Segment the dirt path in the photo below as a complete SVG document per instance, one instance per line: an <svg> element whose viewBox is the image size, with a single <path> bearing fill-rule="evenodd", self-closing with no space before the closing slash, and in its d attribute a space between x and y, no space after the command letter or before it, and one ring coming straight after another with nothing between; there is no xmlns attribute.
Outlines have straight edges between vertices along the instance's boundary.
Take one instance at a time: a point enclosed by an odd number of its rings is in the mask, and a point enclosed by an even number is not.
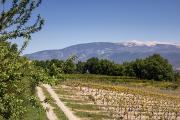
<svg viewBox="0 0 180 120"><path fill-rule="evenodd" d="M64 113L69 120L81 120L75 116L72 112L72 111L69 110L59 98L57 94L55 92L50 85L44 84L43 85L47 90L50 94L52 98L56 101L56 103L58 106Z"/></svg>
<svg viewBox="0 0 180 120"><path fill-rule="evenodd" d="M58 120L56 115L55 114L53 110L53 107L47 103L44 102L45 98L46 98L41 87L37 87L37 94L39 98L42 103L43 106L46 111L46 114L49 120Z"/></svg>

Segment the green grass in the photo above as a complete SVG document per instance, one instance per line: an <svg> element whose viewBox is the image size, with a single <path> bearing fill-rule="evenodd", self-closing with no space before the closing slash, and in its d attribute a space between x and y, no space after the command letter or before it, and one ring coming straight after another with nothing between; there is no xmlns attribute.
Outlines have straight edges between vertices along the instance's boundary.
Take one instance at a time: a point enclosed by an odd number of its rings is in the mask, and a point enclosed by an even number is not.
<svg viewBox="0 0 180 120"><path fill-rule="evenodd" d="M68 120L68 119L62 110L58 107L53 99L52 97L51 99L51 97L47 90L45 89L47 88L42 87L44 94L45 95L47 99L49 104L54 108L53 110L56 115L57 116L59 120Z"/></svg>
<svg viewBox="0 0 180 120"><path fill-rule="evenodd" d="M134 77L120 76L110 76L102 75L86 74L64 74L65 81L73 81L71 80L87 83L104 84L106 84L116 86L121 85L129 87L134 87L138 88L143 87L152 87L161 89L174 90L178 88L180 86L178 82L163 81L147 80L140 80Z"/></svg>
<svg viewBox="0 0 180 120"><path fill-rule="evenodd" d="M57 86L59 87L54 89L54 90L57 94L66 95L73 95L73 93L66 91L62 88L60 87L62 86Z"/></svg>
<svg viewBox="0 0 180 120"><path fill-rule="evenodd" d="M71 103L86 103L88 101L80 100L76 100L64 98L61 98L61 101Z"/></svg>
<svg viewBox="0 0 180 120"><path fill-rule="evenodd" d="M66 103L66 105L72 109L85 110L99 110L98 106L96 105L89 104L85 104L71 103Z"/></svg>
<svg viewBox="0 0 180 120"><path fill-rule="evenodd" d="M42 108L37 108L30 106L29 105L26 113L24 116L24 120L48 120L48 118L46 116L45 110L40 109Z"/></svg>
<svg viewBox="0 0 180 120"><path fill-rule="evenodd" d="M75 113L76 115L82 118L90 118L92 120L101 120L105 118L107 119L110 118L109 116L102 113L101 114L86 112L79 111Z"/></svg>

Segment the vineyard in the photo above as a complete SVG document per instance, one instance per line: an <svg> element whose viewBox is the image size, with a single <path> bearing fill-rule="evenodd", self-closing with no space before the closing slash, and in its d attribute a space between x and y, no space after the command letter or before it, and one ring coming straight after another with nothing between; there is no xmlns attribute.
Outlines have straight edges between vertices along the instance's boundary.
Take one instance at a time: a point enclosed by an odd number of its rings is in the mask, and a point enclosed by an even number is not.
<svg viewBox="0 0 180 120"><path fill-rule="evenodd" d="M109 38L116 38L120 36L112 36L108 33L118 33L119 29L122 33L127 32L118 28L125 28L134 35L136 35L130 29L135 30L138 25L147 32L148 26L144 28L145 25L158 26L158 28L151 29L161 31L160 23L154 24L158 21L162 21L162 19L154 19L157 21L144 23L143 15L149 15L149 11L158 14L151 18L173 18L173 16L167 16L166 8L160 7L161 4L156 2L152 5L159 9L153 9L141 1L141 5L144 7L129 4L124 4L125 0L118 4L99 1L96 4L95 0L86 2L82 1L63 1L49 2L41 0L0 0L0 120L180 120L180 86L179 59L177 60L172 56L180 56L178 52L180 45L158 41L144 42L149 39L146 34L143 42L128 42L118 43L121 41L107 42ZM177 24L173 21L162 24L162 32L160 36L162 35L161 41L165 38L172 39L175 43L176 39L173 34L178 32L173 26ZM34 51L58 47L58 45L66 46L77 42L71 39L77 40L79 45L73 45L69 47L61 49L36 52ZM128 23L136 23L134 13L131 15L134 19L129 19L127 15L136 9L135 14L141 11L137 24L143 22L142 27L140 24L134 25ZM179 9L175 10L177 3L169 4L173 11L168 9L168 13L176 16L175 11L179 11ZM33 34L40 31L43 27L47 20L46 30L34 38ZM29 42L35 38L34 46L25 52ZM88 38L90 42L91 36L94 43L90 43L86 43L87 47L80 43L86 41L80 41ZM172 27L175 32L163 31L171 28L169 23L173 23ZM94 42L100 38L106 38L106 42ZM164 25L168 23L168 29L164 29ZM149 10L145 12L143 9L149 7ZM30 58L32 51L35 56ZM143 29L137 35L138 36L142 34ZM46 2L39 9L42 2ZM129 39L134 39L129 37L129 33L126 34ZM167 32L171 36L164 36ZM43 12L44 18L39 13ZM64 39L68 42L63 41L57 42ZM127 7L133 8L135 9L127 9ZM114 19L117 23L113 23ZM83 28L91 28L87 30ZM103 28L107 28L108 32ZM102 31L99 35L98 31ZM79 36L83 38L75 38ZM173 39L169 37L174 36ZM165 13L159 11L165 11Z"/></svg>
<svg viewBox="0 0 180 120"><path fill-rule="evenodd" d="M124 86L126 85L112 85L112 83L100 82L95 82L95 79L103 77L94 76L94 81L91 77L92 80L84 76L83 80L83 76L77 78L73 78L69 77L69 79L56 86L54 86L54 90L58 93L60 98L65 102L68 107L70 107L75 114L83 119L112 119L121 120L119 119L126 120L180 120L180 95L176 92L180 90L176 90L172 92L167 92L168 90L162 93L160 90L155 92L156 91L151 91L143 89L143 90L135 88ZM121 80L125 79L122 76Z"/></svg>

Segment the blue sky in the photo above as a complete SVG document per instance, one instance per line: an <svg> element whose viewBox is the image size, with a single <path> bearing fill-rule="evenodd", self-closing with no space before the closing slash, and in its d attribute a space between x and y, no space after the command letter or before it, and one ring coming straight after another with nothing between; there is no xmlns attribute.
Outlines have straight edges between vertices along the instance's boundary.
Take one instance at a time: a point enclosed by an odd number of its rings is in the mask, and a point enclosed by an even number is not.
<svg viewBox="0 0 180 120"><path fill-rule="evenodd" d="M180 0L43 0L41 6L34 13L39 13L46 19L46 23L42 31L36 33L32 36L32 40L27 48L24 53L30 53L41 50L54 49L58 49L66 47L72 45L81 43L98 42L118 42L135 40L146 41L152 41L180 43Z"/></svg>

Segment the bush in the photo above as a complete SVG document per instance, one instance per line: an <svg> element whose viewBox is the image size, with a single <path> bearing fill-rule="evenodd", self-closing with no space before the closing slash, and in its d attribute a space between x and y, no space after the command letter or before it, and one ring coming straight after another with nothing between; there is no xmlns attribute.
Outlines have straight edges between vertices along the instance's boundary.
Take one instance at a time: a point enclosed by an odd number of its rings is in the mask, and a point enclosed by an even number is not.
<svg viewBox="0 0 180 120"><path fill-rule="evenodd" d="M37 86L40 81L42 81L46 80L45 73L41 70L36 68L33 63L27 59L23 57L18 56L17 48L15 48L16 45L8 43L9 42L0 42L0 48L1 46L0 53L0 116L1 116L5 119L20 119L26 111L26 107L27 103L29 103L31 98L35 91L35 87Z"/></svg>

